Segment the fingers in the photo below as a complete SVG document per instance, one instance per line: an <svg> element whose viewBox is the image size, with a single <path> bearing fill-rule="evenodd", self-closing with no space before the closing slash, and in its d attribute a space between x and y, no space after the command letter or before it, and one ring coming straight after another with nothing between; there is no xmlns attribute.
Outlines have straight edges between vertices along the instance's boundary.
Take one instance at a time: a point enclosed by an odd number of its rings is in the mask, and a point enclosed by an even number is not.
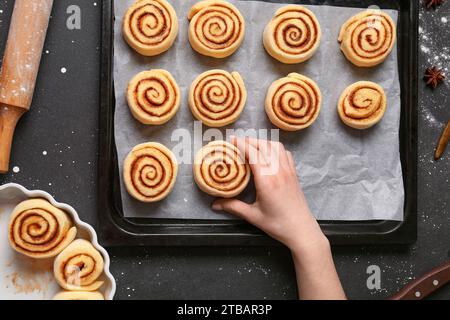
<svg viewBox="0 0 450 320"><path fill-rule="evenodd" d="M284 148L282 144L278 142L257 139L250 137L246 137L245 140L247 143L257 149L264 158L267 164L270 164L274 161L279 161L282 154Z"/></svg>
<svg viewBox="0 0 450 320"><path fill-rule="evenodd" d="M216 211L224 211L232 214L249 222L254 224L258 217L260 213L253 206L239 200L235 199L217 199L212 205L212 209Z"/></svg>
<svg viewBox="0 0 450 320"><path fill-rule="evenodd" d="M268 165L265 159L254 146L247 143L245 139L232 138L232 143L243 153L247 162L250 166L252 171L255 176L259 176L261 172L261 168L262 168Z"/></svg>
<svg viewBox="0 0 450 320"><path fill-rule="evenodd" d="M251 145L259 151L260 151L263 156L267 158L265 159L270 159L270 141L257 139L250 137L246 137L245 140ZM268 161L267 161L268 163L270 162Z"/></svg>
<svg viewBox="0 0 450 320"><path fill-rule="evenodd" d="M277 172L280 167L286 168L288 165L288 160L287 156L286 151L283 144L279 142L272 141L260 140L249 137L245 139L252 145L257 148L267 161L272 167L272 172Z"/></svg>
<svg viewBox="0 0 450 320"><path fill-rule="evenodd" d="M295 173L297 176L296 164L295 166L295 161L291 152L287 151L287 154L289 166L293 173Z"/></svg>
<svg viewBox="0 0 450 320"><path fill-rule="evenodd" d="M252 165L252 170L256 176L258 174L265 176L273 176L279 173L280 169L292 171L291 167L295 167L295 165L291 166L289 160L287 152L282 143L255 139L250 137L240 138L232 137L232 141L246 156L247 161Z"/></svg>
<svg viewBox="0 0 450 320"><path fill-rule="evenodd" d="M253 158L258 162L253 162L253 164L258 164L261 166L267 166L271 164L275 159L278 159L280 151L283 147L280 143L269 141L264 140L260 140L249 137L242 138L232 137L231 139L234 144L244 153L248 153L248 149L257 151L257 157Z"/></svg>

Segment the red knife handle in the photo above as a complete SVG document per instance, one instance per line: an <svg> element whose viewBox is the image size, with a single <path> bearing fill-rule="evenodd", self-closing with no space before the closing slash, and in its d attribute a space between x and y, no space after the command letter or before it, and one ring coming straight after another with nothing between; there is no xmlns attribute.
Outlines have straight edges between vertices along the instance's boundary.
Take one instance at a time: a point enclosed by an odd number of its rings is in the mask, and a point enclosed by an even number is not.
<svg viewBox="0 0 450 320"><path fill-rule="evenodd" d="M402 289L396 294L389 298L389 300L420 300L425 298L439 289L445 285L450 281L450 261L445 264L432 270L421 277L413 281Z"/></svg>

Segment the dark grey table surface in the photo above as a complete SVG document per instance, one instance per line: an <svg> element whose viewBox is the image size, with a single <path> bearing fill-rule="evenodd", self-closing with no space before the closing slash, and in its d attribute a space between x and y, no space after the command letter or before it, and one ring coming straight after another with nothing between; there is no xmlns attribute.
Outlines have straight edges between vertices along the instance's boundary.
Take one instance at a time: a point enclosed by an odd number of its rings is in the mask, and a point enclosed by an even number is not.
<svg viewBox="0 0 450 320"><path fill-rule="evenodd" d="M51 193L58 201L68 203L75 207L84 220L95 225L97 208L96 197L97 192L98 122L101 4L100 0L57 0L55 4L32 109L24 117L17 128L11 165L17 171L0 177L0 184L11 182L19 183L30 189L42 189ZM296 288L290 252L283 248L115 248L109 250L112 260L112 271L118 281L117 299L296 299ZM433 92L420 83L419 92L418 242L411 247L338 247L333 250L337 268L348 296L353 299L383 299L395 292L412 279L449 259L450 251L450 152L439 162L432 161L436 142L450 116L450 102L448 98L450 79L444 84ZM427 11L422 8L420 14L420 74L427 66L436 65L443 67L449 77L450 58L450 0L436 10ZM3 52L14 1L0 0L0 52ZM80 5L82 16L82 29L73 31L66 28L67 8L73 4ZM378 265L382 273L380 290L368 290L366 268L371 265ZM439 299L450 298L450 286L433 296Z"/></svg>

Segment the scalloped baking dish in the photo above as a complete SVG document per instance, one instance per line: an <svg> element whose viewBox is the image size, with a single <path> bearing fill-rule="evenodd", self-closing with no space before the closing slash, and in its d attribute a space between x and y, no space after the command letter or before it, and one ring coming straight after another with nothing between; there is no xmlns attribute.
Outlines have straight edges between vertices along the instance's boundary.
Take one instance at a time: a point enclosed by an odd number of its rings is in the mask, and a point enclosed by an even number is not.
<svg viewBox="0 0 450 320"><path fill-rule="evenodd" d="M15 252L9 245L7 229L10 215L15 206L26 199L35 198L42 198L48 200L52 205L65 211L72 219L78 230L77 238L85 239L91 242L94 246L102 255L104 259L104 271L101 279L106 283L100 289L106 300L113 300L116 289L116 283L114 278L110 272L110 258L107 252L103 247L99 245L96 232L91 226L81 220L74 208L66 204L57 202L51 195L44 191L35 190L31 191L18 184L11 183L0 186L0 231L0 275L0 300L43 300L52 299L57 292L62 291L54 279L53 274L53 259L37 260L26 257Z"/></svg>

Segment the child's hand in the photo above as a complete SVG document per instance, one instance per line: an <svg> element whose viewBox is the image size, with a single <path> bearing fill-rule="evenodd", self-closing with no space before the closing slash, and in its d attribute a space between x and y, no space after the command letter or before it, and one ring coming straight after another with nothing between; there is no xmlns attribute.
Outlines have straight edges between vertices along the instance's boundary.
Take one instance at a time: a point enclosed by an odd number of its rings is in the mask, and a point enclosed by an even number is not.
<svg viewBox="0 0 450 320"><path fill-rule="evenodd" d="M224 210L242 218L253 224L287 246L292 250L301 250L323 244L327 241L314 217L311 213L299 183L294 161L291 153L285 149L281 143L245 138L247 139L233 138L233 142L245 156L252 169L257 193L256 203L248 204L235 199L221 199L214 202L212 208L216 210Z"/></svg>
<svg viewBox="0 0 450 320"><path fill-rule="evenodd" d="M257 195L256 202L250 205L235 199L220 199L213 203L213 210L224 210L243 218L261 229L290 248L293 255L299 291L299 298L304 299L346 299L345 294L340 283L334 264L329 243L310 211L297 177L295 165L292 155L280 143L264 141L248 138L246 139L233 139L233 143L245 154L246 159L250 165L253 172Z"/></svg>

